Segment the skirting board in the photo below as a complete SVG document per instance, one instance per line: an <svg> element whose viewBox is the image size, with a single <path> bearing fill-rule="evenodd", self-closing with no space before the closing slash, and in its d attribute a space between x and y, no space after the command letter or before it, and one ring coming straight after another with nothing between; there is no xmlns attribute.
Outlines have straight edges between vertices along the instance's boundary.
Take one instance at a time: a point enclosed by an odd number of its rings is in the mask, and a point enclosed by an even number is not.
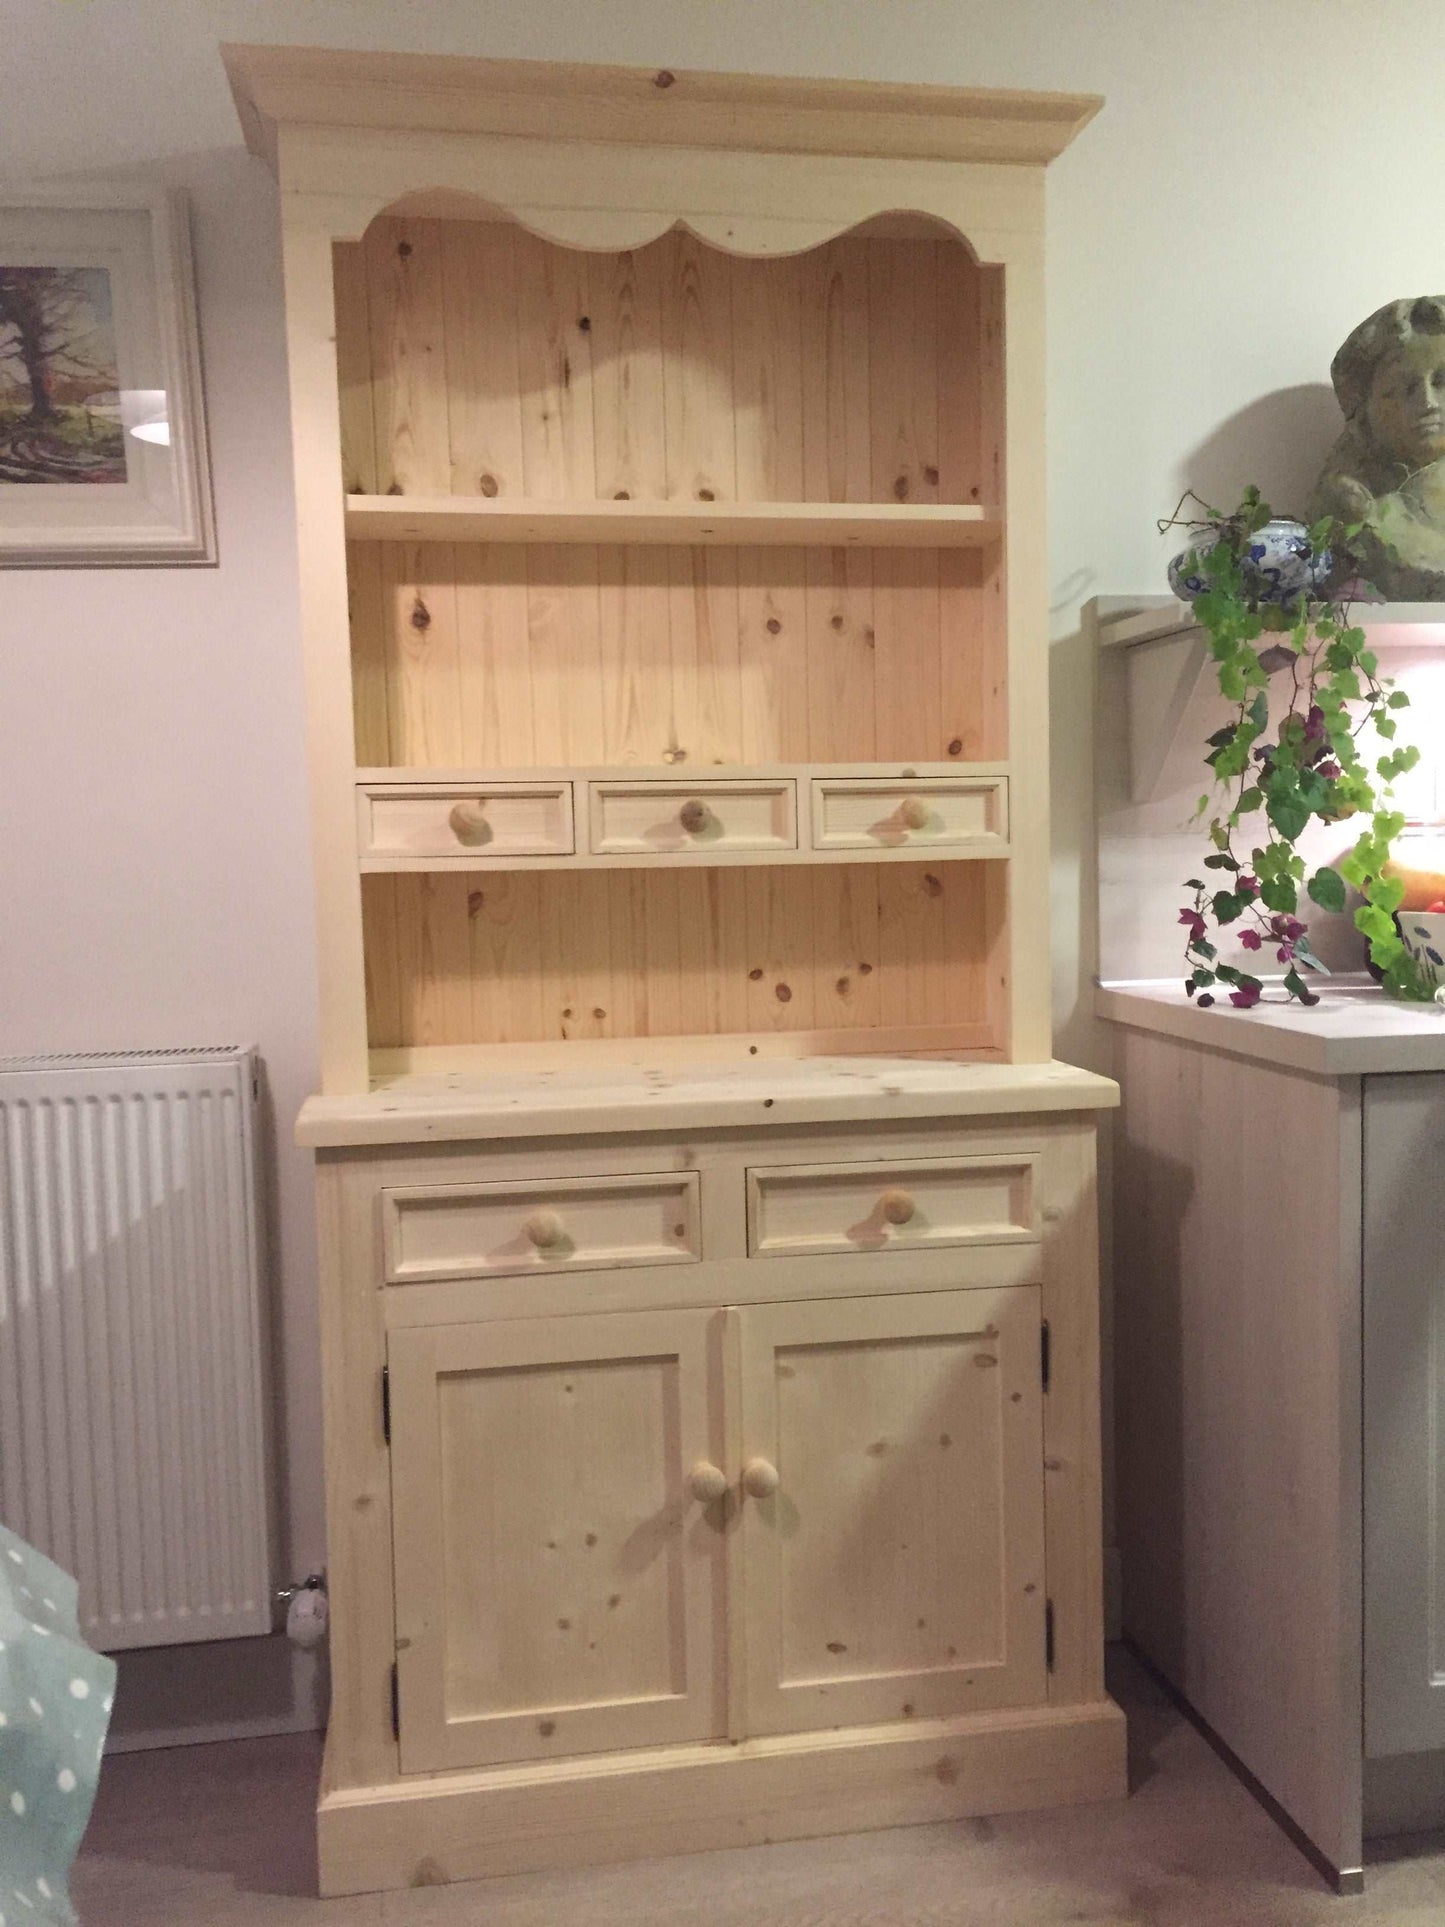
<svg viewBox="0 0 1445 1927"><path fill-rule="evenodd" d="M687 1852L1120 1798L1127 1792L1125 1718L1111 1700L1082 1705L996 1712L963 1718L660 1750L412 1780L371 1788L323 1791L319 1812L320 1891L331 1896Z"/></svg>

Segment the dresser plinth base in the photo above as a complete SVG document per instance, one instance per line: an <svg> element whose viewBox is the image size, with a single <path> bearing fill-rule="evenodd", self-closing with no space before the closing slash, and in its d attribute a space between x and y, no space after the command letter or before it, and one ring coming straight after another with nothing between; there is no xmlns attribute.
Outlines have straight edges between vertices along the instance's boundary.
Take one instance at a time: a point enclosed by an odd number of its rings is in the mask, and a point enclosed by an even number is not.
<svg viewBox="0 0 1445 1927"><path fill-rule="evenodd" d="M383 1786L324 1790L319 1809L320 1891L329 1896L560 1868L1111 1799L1126 1794L1125 1719L1110 1700L1056 1708L1008 1710L956 1719L582 1758L562 1763L410 1778Z"/></svg>

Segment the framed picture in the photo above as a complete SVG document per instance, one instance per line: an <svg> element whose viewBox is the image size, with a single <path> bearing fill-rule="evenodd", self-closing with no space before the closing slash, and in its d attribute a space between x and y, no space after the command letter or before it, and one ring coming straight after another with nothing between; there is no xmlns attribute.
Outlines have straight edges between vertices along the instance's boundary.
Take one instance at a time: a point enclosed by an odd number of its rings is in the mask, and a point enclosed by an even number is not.
<svg viewBox="0 0 1445 1927"><path fill-rule="evenodd" d="M160 188L91 187L6 189L0 196L0 565L36 567L211 563L215 554L192 268L185 203Z"/></svg>

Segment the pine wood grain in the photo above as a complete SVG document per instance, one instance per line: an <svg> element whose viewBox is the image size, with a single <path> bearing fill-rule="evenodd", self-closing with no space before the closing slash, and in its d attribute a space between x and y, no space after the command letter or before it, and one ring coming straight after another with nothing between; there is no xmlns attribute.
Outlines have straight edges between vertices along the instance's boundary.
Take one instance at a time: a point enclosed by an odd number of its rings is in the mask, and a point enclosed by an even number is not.
<svg viewBox="0 0 1445 1927"><path fill-rule="evenodd" d="M847 236L801 256L759 261L724 255L679 231L630 253L579 255L499 223L410 219L374 223L364 251L338 270L351 418L364 420L355 364L370 345L377 488L396 491L352 512L357 551L408 526L443 537L507 533L484 517L531 513L536 532L480 560L470 540L401 543L455 562L462 697L450 722L437 713L443 635L419 648L405 596L386 602L391 642L378 653L367 604L358 605L358 682L386 678L391 758L399 765L435 761L430 743L453 729L463 762L521 766L586 757L626 763L997 755L1004 707L1002 572L976 555L742 546L656 556L590 546L601 527L548 543L536 509L665 507L724 516L753 504L833 503L894 513L953 502L984 508L999 478L997 279L956 242ZM451 489L480 505L455 529L435 507ZM375 762L379 736L358 703L358 759Z"/></svg>
<svg viewBox="0 0 1445 1927"><path fill-rule="evenodd" d="M370 1009L373 1048L764 1032L965 1026L987 1016L990 938L997 921L987 911L986 863L813 868L805 884L789 869L400 874L364 879L367 946L377 965Z"/></svg>

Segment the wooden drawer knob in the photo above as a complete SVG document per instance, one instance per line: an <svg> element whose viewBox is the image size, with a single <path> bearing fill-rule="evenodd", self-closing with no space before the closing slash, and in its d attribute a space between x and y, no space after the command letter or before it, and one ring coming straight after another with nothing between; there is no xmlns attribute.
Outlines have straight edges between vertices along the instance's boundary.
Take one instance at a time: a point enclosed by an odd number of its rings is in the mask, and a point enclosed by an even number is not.
<svg viewBox="0 0 1445 1927"><path fill-rule="evenodd" d="M469 846L481 845L491 840L493 831L486 819L483 802L477 799L459 801L451 809L448 820L451 828L458 841Z"/></svg>
<svg viewBox="0 0 1445 1927"><path fill-rule="evenodd" d="M699 1461L694 1466L688 1478L688 1485L694 1498L704 1504L712 1503L723 1497L728 1490L729 1484L727 1476L721 1468L707 1461Z"/></svg>
<svg viewBox="0 0 1445 1927"><path fill-rule="evenodd" d="M533 1213L526 1221L524 1228L525 1235L537 1250L552 1250L565 1241L565 1230L561 1219L555 1211L543 1209Z"/></svg>
<svg viewBox="0 0 1445 1927"><path fill-rule="evenodd" d="M904 827L911 830L922 829L928 822L930 813L927 804L919 797L905 797L900 803L897 810L897 818Z"/></svg>
<svg viewBox="0 0 1445 1927"><path fill-rule="evenodd" d="M695 835L702 833L713 821L712 813L706 802L695 798L684 802L679 811L679 820L684 830L690 834Z"/></svg>
<svg viewBox="0 0 1445 1927"><path fill-rule="evenodd" d="M886 1222L900 1226L909 1222L915 1214L916 1208L914 1199L906 1190L893 1189L884 1193L880 1201L881 1214Z"/></svg>
<svg viewBox="0 0 1445 1927"><path fill-rule="evenodd" d="M780 1483L780 1476L776 1467L765 1458L755 1457L747 1462L743 1472L743 1485L746 1492L754 1498L763 1499L770 1497L777 1491Z"/></svg>

